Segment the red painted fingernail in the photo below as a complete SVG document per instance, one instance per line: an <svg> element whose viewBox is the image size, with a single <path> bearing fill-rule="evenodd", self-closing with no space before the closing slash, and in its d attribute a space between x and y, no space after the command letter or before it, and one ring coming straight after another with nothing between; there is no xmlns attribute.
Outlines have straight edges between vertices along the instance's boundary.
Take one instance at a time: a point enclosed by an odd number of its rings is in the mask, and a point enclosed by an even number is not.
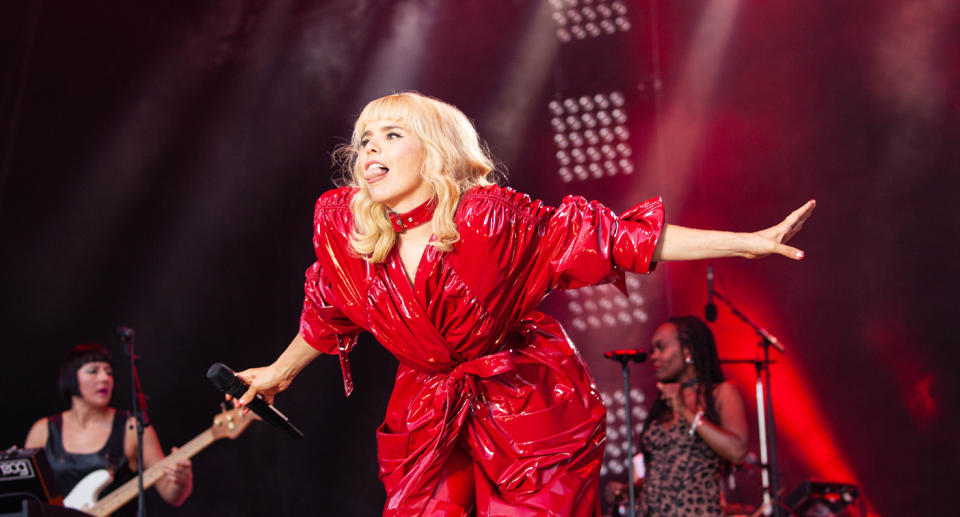
<svg viewBox="0 0 960 517"><path fill-rule="evenodd" d="M802 251L798 251L796 255L798 259L802 259L804 258L804 254Z"/></svg>

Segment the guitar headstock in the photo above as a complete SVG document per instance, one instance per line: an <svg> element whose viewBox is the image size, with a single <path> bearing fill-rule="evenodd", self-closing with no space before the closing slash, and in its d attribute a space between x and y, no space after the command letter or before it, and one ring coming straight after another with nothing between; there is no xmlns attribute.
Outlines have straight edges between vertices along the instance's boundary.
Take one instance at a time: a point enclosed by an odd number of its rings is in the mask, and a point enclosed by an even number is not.
<svg viewBox="0 0 960 517"><path fill-rule="evenodd" d="M239 436L256 417L251 411L244 412L241 407L228 410L225 410L214 417L211 429L215 439L226 438L234 439Z"/></svg>

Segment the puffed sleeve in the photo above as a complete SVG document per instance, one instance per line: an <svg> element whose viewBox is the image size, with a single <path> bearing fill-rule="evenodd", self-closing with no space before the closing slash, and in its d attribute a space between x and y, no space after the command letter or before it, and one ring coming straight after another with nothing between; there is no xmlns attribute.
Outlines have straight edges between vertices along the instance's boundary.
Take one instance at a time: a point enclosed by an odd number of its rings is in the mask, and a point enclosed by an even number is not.
<svg viewBox="0 0 960 517"><path fill-rule="evenodd" d="M329 303L331 296L329 279L324 275L319 262L315 262L307 269L306 280L303 285L303 310L300 314L300 334L311 346L323 353L340 356L340 369L343 373L343 388L348 397L353 390L353 377L350 373L350 363L347 357L357 342L357 337L362 329L349 319L340 309Z"/></svg>
<svg viewBox="0 0 960 517"><path fill-rule="evenodd" d="M558 207L549 214L545 222L546 228L539 245L543 266L547 268L551 288L572 288L613 281L623 288L623 272L644 273L652 271L655 266L652 259L664 224L664 207L661 199L653 198L635 206L618 216L610 209L596 201L590 201L578 196L567 196Z"/></svg>
<svg viewBox="0 0 960 517"><path fill-rule="evenodd" d="M362 330L354 323L339 309L331 304L330 282L321 270L319 262L316 262L306 270L304 289L305 297L300 322L300 332L309 344L322 353L331 354L337 354L340 347L340 337L354 338Z"/></svg>
<svg viewBox="0 0 960 517"><path fill-rule="evenodd" d="M353 388L348 359L348 355L356 343L362 327L356 323L356 314L350 312L351 303L355 304L356 282L360 275L356 271L356 260L349 260L343 245L352 223L349 206L352 189L344 187L325 192L318 199L315 206L313 243L317 259L305 272L304 299L300 322L300 333L308 343L322 353L339 355L345 390L348 396Z"/></svg>
<svg viewBox="0 0 960 517"><path fill-rule="evenodd" d="M309 344L323 353L339 356L346 395L350 395L353 389L353 382L348 360L349 353L356 344L358 335L362 329L353 322L337 307L330 303L332 295L329 279L324 275L319 263L318 261L307 269L304 290L305 294L299 329L300 333Z"/></svg>

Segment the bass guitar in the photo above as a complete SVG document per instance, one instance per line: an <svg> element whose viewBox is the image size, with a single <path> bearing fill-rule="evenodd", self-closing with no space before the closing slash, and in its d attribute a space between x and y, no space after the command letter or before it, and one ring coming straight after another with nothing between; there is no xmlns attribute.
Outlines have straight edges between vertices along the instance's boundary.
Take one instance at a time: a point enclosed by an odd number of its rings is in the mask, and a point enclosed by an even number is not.
<svg viewBox="0 0 960 517"><path fill-rule="evenodd" d="M108 516L138 495L138 479L135 477L104 497L99 499L100 492L114 479L112 473L106 469L100 469L89 474L80 481L63 500L64 506L75 509L94 516ZM252 412L243 413L240 407L217 414L213 420L213 425L161 461L144 471L143 476L144 489L149 488L163 476L163 466L165 462L180 459L189 459L218 439L225 438L236 439L256 417Z"/></svg>

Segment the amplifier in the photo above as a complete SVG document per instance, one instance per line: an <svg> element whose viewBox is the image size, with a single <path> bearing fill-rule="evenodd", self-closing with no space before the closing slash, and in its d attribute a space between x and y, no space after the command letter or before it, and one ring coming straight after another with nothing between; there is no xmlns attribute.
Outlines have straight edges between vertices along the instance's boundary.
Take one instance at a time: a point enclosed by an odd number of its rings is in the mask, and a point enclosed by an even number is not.
<svg viewBox="0 0 960 517"><path fill-rule="evenodd" d="M828 482L806 481L801 484L783 500L784 505L788 507L794 514L804 517L828 517L837 515L846 507L857 499L859 495L857 487L851 484Z"/></svg>
<svg viewBox="0 0 960 517"><path fill-rule="evenodd" d="M44 503L62 506L62 495L54 478L43 448L27 449L12 448L0 453L0 511L15 511L21 508L23 499L31 499Z"/></svg>

